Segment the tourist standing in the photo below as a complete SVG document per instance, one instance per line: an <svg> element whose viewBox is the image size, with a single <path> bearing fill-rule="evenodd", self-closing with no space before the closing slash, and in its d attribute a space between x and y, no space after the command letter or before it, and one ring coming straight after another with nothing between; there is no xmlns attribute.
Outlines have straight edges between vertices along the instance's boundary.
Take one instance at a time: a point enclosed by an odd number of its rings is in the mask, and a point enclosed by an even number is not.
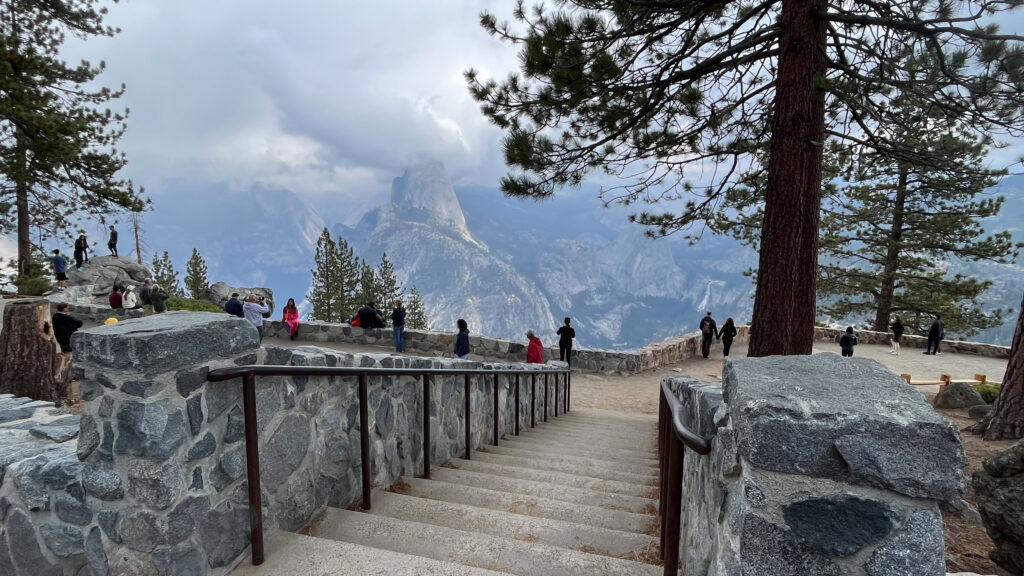
<svg viewBox="0 0 1024 576"><path fill-rule="evenodd" d="M564 325L557 330L555 334L559 336L559 342L560 360L566 362L571 368L571 355L575 333L574 329L570 325L571 321L570 317L564 317Z"/></svg>
<svg viewBox="0 0 1024 576"><path fill-rule="evenodd" d="M167 301L169 297L164 288L156 284L153 288L151 295L152 306L154 313L158 314L167 311Z"/></svg>
<svg viewBox="0 0 1024 576"><path fill-rule="evenodd" d="M944 325L941 314L936 314L936 317L929 329L927 339L928 337L927 348L925 354L942 354L940 350L940 344L945 335Z"/></svg>
<svg viewBox="0 0 1024 576"><path fill-rule="evenodd" d="M79 271L83 271L83 264L88 261L88 257L87 253L88 249L88 242L85 234L81 234L78 239L76 239L74 246L74 257L76 265L76 269Z"/></svg>
<svg viewBox="0 0 1024 576"><path fill-rule="evenodd" d="M154 311L151 298L153 289L153 283L151 278L146 278L143 285L140 289L139 296L139 301L143 310L144 317L152 315Z"/></svg>
<svg viewBox="0 0 1024 576"><path fill-rule="evenodd" d="M712 343L712 340L718 337L717 326L712 316L712 312L708 311L705 317L700 320L699 326L702 336L702 345L701 349L703 358L708 359Z"/></svg>
<svg viewBox="0 0 1024 576"><path fill-rule="evenodd" d="M454 353L456 357L464 359L468 358L470 351L468 323L463 319L457 319L457 326L459 331L455 338L454 349Z"/></svg>
<svg viewBox="0 0 1024 576"><path fill-rule="evenodd" d="M899 316L897 314L894 321L891 325L893 335L891 339L892 350L891 350L890 354L895 355L899 355L900 349L900 344L903 333L904 335L905 328Z"/></svg>
<svg viewBox="0 0 1024 576"><path fill-rule="evenodd" d="M297 307L293 298L289 298L288 302L283 309L283 321L288 325L290 340L294 340L297 336L299 328L299 313Z"/></svg>
<svg viewBox="0 0 1024 576"><path fill-rule="evenodd" d="M526 336L528 339L528 344L526 362L529 363L536 363L540 364L544 363L543 354L543 343L535 334L531 329L526 332Z"/></svg>
<svg viewBox="0 0 1024 576"><path fill-rule="evenodd" d="M53 252L52 263L54 267L55 277L58 291L63 291L66 289L67 271L67 261L61 254L59 249L54 249Z"/></svg>
<svg viewBox="0 0 1024 576"><path fill-rule="evenodd" d="M108 299L110 308L115 309L119 309L123 308L123 302L122 289L119 285L114 285L113 290Z"/></svg>
<svg viewBox="0 0 1024 576"><path fill-rule="evenodd" d="M843 357L853 357L854 346L858 345L858 340L854 333L853 327L847 327L846 332L842 336L839 343L841 348L841 353Z"/></svg>
<svg viewBox="0 0 1024 576"><path fill-rule="evenodd" d="M719 332L719 336L723 343L723 356L728 358L733 341L738 334L738 332L734 324L733 318L729 317Z"/></svg>
<svg viewBox="0 0 1024 576"><path fill-rule="evenodd" d="M391 316L395 348L397 352L403 352L405 349L404 330L406 313L401 300L397 300Z"/></svg>
<svg viewBox="0 0 1024 576"><path fill-rule="evenodd" d="M236 292L231 294L230 298L225 305L224 308L228 314L239 317L244 317L243 309L243 305L239 299L239 293Z"/></svg>
<svg viewBox="0 0 1024 576"><path fill-rule="evenodd" d="M65 302L61 302L57 304L57 311L52 318L52 324L55 337L63 352L71 352L71 345L70 341L71 335L84 325L81 321L68 314L69 305Z"/></svg>
<svg viewBox="0 0 1024 576"><path fill-rule="evenodd" d="M118 233L114 226L110 224L109 228L110 234L107 246L111 252L113 258L118 258L117 247Z"/></svg>
<svg viewBox="0 0 1024 576"><path fill-rule="evenodd" d="M265 298L261 296L257 297L257 294L250 294L243 305L244 318L254 325L259 333L260 341L262 341L264 334L264 321L263 314L269 313L269 308L265 302Z"/></svg>

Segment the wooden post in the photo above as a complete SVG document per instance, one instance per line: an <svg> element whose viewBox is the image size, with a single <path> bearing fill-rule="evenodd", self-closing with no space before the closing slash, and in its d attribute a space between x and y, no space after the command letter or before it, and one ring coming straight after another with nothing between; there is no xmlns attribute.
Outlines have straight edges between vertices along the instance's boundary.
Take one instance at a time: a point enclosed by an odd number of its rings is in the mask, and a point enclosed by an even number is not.
<svg viewBox="0 0 1024 576"><path fill-rule="evenodd" d="M978 381L978 384L985 384L988 377L984 374L975 374L974 377L975 380Z"/></svg>
<svg viewBox="0 0 1024 576"><path fill-rule="evenodd" d="M940 390L944 390L950 383L952 379L951 375L947 374L941 374L940 379L943 383L940 388Z"/></svg>
<svg viewBox="0 0 1024 576"><path fill-rule="evenodd" d="M904 373L899 375L906 380L906 381L909 385L911 382L911 374Z"/></svg>
<svg viewBox="0 0 1024 576"><path fill-rule="evenodd" d="M10 393L20 397L28 397L34 400L51 401L60 406L66 398L70 364L58 362L58 348L53 332L49 301L42 298L26 298L12 300L4 307L2 332L0 332L0 393ZM65 378L60 380L58 372L63 372Z"/></svg>

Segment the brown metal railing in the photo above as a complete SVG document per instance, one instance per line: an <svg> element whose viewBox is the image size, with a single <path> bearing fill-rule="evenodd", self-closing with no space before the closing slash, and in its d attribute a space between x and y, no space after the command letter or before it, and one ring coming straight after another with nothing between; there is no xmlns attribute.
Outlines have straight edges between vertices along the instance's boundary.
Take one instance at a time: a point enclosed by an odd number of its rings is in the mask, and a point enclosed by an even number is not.
<svg viewBox="0 0 1024 576"><path fill-rule="evenodd" d="M664 565L664 576L674 576L678 575L680 529L682 498L682 476L685 451L684 445L701 455L707 455L711 449L711 440L692 431L684 422L685 408L663 380L660 389L658 440L659 444L660 478L661 554Z"/></svg>
<svg viewBox="0 0 1024 576"><path fill-rule="evenodd" d="M499 394L499 375L515 376L514 394L515 410L514 435L520 435L519 375L531 374L531 427L535 427L536 374L544 374L544 420L547 421L547 385L549 373L555 380L555 401L557 414L559 374L563 382L563 413L570 410L571 373L568 368L559 368L491 370L471 369L420 369L250 365L212 370L206 378L212 383L242 378L244 419L252 560L253 565L263 564L264 558L262 519L261 484L259 468L258 437L255 385L257 376L358 376L358 392L360 427L360 463L362 471L362 509L371 509L371 492L368 407L368 377L373 376L417 376L422 378L424 407L423 461L424 465L423 478L430 478L430 405L431 377L464 375L465 395L464 417L465 421L465 444L464 459L470 459L472 451L471 434L471 375L493 375L494 393L493 444L497 447L500 434Z"/></svg>

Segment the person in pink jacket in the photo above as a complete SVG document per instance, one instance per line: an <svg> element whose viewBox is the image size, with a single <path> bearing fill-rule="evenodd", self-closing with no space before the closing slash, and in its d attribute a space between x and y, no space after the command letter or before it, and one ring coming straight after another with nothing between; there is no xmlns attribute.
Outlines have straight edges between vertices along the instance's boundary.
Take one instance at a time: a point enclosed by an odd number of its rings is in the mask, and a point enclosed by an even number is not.
<svg viewBox="0 0 1024 576"><path fill-rule="evenodd" d="M544 347L542 341L536 336L532 330L527 330L526 335L529 341L527 353L527 363L543 363L543 349Z"/></svg>
<svg viewBox="0 0 1024 576"><path fill-rule="evenodd" d="M290 334L290 339L293 340L296 338L299 328L299 314L293 298L290 298L283 310L283 321L289 326Z"/></svg>

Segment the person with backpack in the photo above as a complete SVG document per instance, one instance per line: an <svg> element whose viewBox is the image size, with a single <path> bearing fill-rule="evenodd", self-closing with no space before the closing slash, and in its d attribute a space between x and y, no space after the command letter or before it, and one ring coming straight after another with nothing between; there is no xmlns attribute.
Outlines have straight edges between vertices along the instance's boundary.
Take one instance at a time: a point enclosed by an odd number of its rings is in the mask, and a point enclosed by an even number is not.
<svg viewBox="0 0 1024 576"><path fill-rule="evenodd" d="M708 359L713 339L719 338L716 323L712 317L712 312L708 311L705 317L701 319L699 326L702 337L702 344L701 349L703 358Z"/></svg>

